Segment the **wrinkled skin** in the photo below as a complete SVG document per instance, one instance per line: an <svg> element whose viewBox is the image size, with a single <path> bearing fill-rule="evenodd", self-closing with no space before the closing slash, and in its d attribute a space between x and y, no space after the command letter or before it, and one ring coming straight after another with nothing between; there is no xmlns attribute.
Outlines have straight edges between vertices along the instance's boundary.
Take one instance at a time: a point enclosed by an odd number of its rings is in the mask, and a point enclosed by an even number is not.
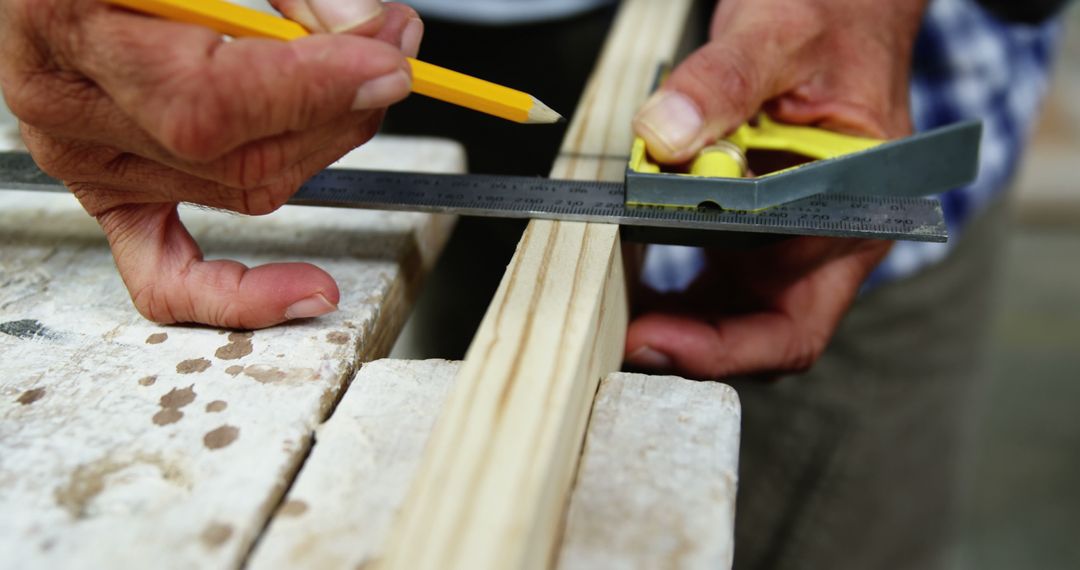
<svg viewBox="0 0 1080 570"><path fill-rule="evenodd" d="M911 133L908 92L912 47L927 0L725 0L719 4L712 23L710 42L685 60L635 118L635 129L647 142L651 153L663 162L681 162L762 110L782 122L817 126L846 133L883 138L897 138ZM693 378L715 379L739 374L773 374L804 371L821 355L864 280L888 252L891 242L851 239L802 237L751 250L712 250L707 253L707 267L684 294L660 295L646 291L639 298L626 340L627 362L635 367L656 371L674 371Z"/></svg>
<svg viewBox="0 0 1080 570"><path fill-rule="evenodd" d="M282 206L302 182L375 134L386 106L407 96L411 81L405 56L416 54L422 29L414 11L401 5L380 6L372 0L353 0L375 12L351 28L336 14L315 13L304 1L280 0L278 6L315 31L326 30L328 20L340 34L318 34L291 42L257 39L226 40L208 29L161 20L110 7L93 0L5 0L0 3L0 84L35 160L48 173L64 182L105 231L122 277L140 314L160 323L195 322L234 328L256 328L333 311L339 299L338 287L327 273L307 263L281 263L249 268L231 260L207 261L177 216L177 203L186 202L247 214L266 214Z"/></svg>

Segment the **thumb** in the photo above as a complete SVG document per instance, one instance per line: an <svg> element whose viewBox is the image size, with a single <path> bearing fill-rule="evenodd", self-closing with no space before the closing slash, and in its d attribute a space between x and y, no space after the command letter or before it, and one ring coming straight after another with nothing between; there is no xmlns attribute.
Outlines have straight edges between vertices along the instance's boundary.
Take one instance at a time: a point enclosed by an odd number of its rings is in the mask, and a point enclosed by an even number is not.
<svg viewBox="0 0 1080 570"><path fill-rule="evenodd" d="M319 268L303 263L270 264L253 268L228 260L204 261L201 251L180 220L175 204L141 204L118 207L97 217L109 241L118 269L136 307L143 316L158 323L194 322L222 327L245 329L268 327L291 319L319 316L336 310L340 292L332 278Z"/></svg>
<svg viewBox="0 0 1080 570"><path fill-rule="evenodd" d="M774 95L773 87L778 67L756 49L741 47L736 39L714 41L696 51L674 69L661 88L643 105L633 121L634 132L644 139L652 156L661 162L668 163L684 162L694 157L702 147L720 138L754 115L765 101Z"/></svg>
<svg viewBox="0 0 1080 570"><path fill-rule="evenodd" d="M381 0L270 0L270 4L287 17L299 23L312 32L326 32L337 33L371 27L377 27L378 19L384 14Z"/></svg>

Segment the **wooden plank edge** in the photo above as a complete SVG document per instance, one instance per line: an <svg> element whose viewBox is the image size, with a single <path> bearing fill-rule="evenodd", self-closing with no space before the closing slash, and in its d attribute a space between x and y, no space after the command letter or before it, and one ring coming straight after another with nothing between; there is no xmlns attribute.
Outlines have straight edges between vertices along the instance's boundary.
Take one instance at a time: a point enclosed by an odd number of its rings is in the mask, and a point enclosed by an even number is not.
<svg viewBox="0 0 1080 570"><path fill-rule="evenodd" d="M455 386L430 441L423 462L378 568L546 568L558 538L564 503L574 474L593 394L600 378L620 365L627 311L617 228L603 225L553 222L531 222L458 375ZM560 328L562 354L551 353L552 338L542 338L553 322ZM569 265L576 267L571 283L549 271ZM553 313L565 310L564 320ZM541 397L547 406L535 405Z"/></svg>

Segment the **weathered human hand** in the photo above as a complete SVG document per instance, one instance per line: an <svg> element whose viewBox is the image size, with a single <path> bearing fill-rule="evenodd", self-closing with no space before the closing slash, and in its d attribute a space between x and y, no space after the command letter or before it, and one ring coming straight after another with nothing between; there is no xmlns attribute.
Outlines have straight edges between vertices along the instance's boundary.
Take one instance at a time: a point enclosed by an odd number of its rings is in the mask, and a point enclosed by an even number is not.
<svg viewBox="0 0 1080 570"><path fill-rule="evenodd" d="M261 328L291 319L318 316L335 310L340 296L333 278L317 267L301 263L278 263L252 268L227 260L207 261L177 215L177 203L186 202L253 215L267 214L282 206L303 181L374 135L386 106L405 97L411 89L411 77L405 57L417 54L423 27L415 12L403 5L383 5L377 0L276 0L277 9L319 34L290 42L246 38L228 41L206 28L160 20L104 5L96 0L3 0L0 4L0 86L13 113L20 119L24 140L41 169L64 182L105 231L121 275L138 310L149 319L162 323L195 322L234 328Z"/></svg>
<svg viewBox="0 0 1080 570"><path fill-rule="evenodd" d="M888 242L853 239L806 237L789 239L764 247L708 250L706 268L684 293L672 294L642 293L637 316L631 321L626 342L627 361L637 367L659 371L676 371L691 378L716 379L739 374L771 374L807 370L823 352L842 317L854 299L862 282L888 251Z"/></svg>
<svg viewBox="0 0 1080 570"><path fill-rule="evenodd" d="M846 133L891 139L911 133L908 84L913 45L926 0L725 0L718 5L711 27L711 41L684 61L639 112L633 124L655 158L668 163L685 162L707 144L723 136L762 110L782 122L814 125ZM707 252L708 267L686 293L674 296L644 294L629 328L626 344L627 363L640 368L675 371L696 378L713 378L741 374L780 373L806 370L820 356L866 277L888 252L890 242L823 238L793 238L765 247L747 250L715 250Z"/></svg>

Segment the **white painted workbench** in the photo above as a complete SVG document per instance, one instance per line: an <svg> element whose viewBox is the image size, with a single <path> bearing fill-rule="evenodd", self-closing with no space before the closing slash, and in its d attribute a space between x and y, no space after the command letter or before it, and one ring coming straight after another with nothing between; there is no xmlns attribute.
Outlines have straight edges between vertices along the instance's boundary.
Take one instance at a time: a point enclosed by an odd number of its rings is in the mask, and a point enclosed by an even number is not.
<svg viewBox="0 0 1080 570"><path fill-rule="evenodd" d="M417 214L291 208L260 220L190 209L183 216L209 256L227 256L252 264L284 259L310 261L327 269L342 285L341 311L330 316L252 333L149 324L132 309L98 228L69 196L0 192L0 568L355 568L377 559L392 520L400 507L458 364L444 361L383 361L358 367L388 352L420 283L445 240L452 220ZM730 564L739 423L738 400L728 386L616 373L601 383L574 494L569 504L560 568L722 568ZM349 159L358 165L460 171L462 154L452 143L382 140Z"/></svg>
<svg viewBox="0 0 1080 570"><path fill-rule="evenodd" d="M445 241L452 224L451 218L417 214L287 207L272 216L256 219L191 209L182 215L209 257L227 256L251 264L285 260L310 261L334 274L343 292L339 312L325 317L251 333L186 326L160 327L141 318L131 307L101 232L70 195L0 192L0 438L0 567L14 561L16 567L124 567L228 568L240 565L309 449L313 429L324 419L361 362L387 355L423 278ZM352 164L462 171L464 157L455 142L383 139L348 158Z"/></svg>

